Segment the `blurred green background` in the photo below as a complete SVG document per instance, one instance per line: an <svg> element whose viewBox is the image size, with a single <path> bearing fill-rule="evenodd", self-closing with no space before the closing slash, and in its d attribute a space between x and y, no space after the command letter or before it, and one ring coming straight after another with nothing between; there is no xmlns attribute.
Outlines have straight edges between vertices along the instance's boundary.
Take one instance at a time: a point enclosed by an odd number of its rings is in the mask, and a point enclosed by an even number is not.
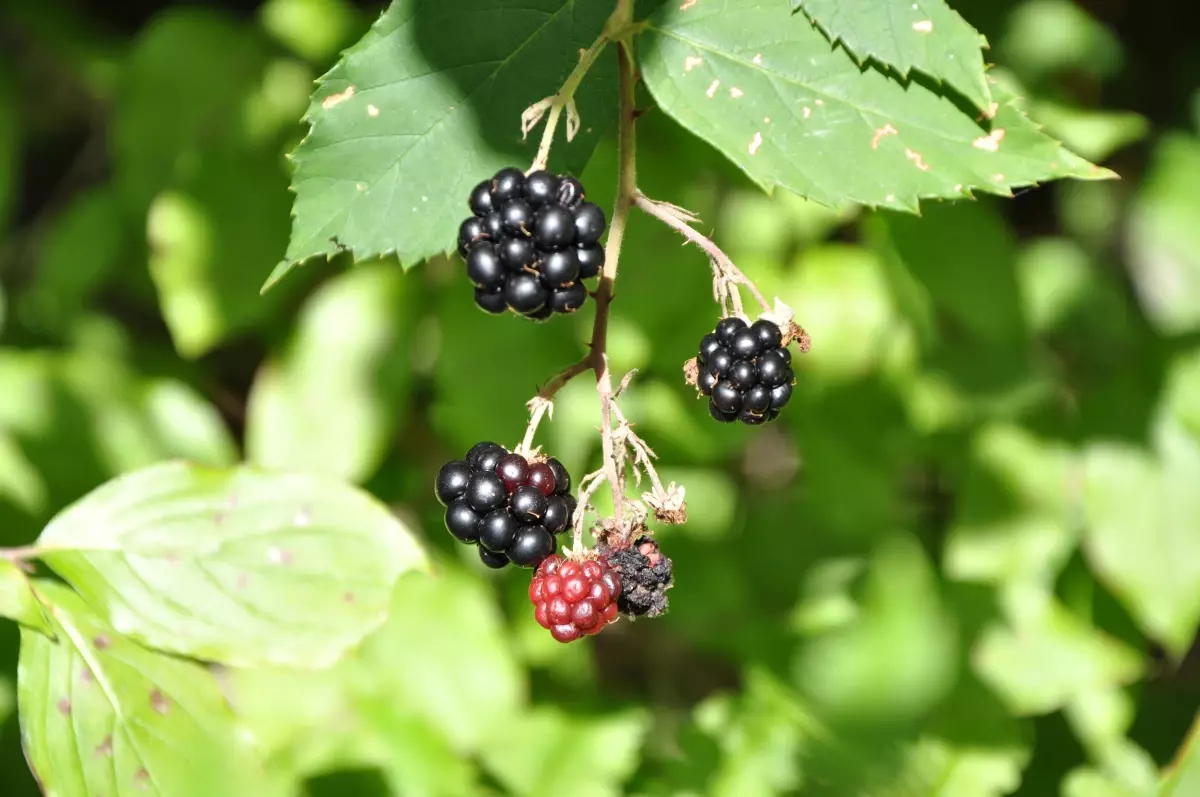
<svg viewBox="0 0 1200 797"><path fill-rule="evenodd" d="M1200 51L1170 0L967 0L954 6L989 38L995 78L1016 85L1032 115L1076 151L1119 172L1121 182L1047 184L1012 199L926 205L922 216L830 212L786 194L767 199L711 150L653 111L640 119L639 177L646 193L694 209L744 271L791 306L814 340L789 411L769 429L717 426L679 371L717 315L704 257L642 215L630 223L609 344L616 370L642 369L622 406L660 456L662 476L686 484L692 521L660 533L678 574L667 618L616 625L591 642L560 646L533 622L520 572L487 573L445 533L429 485L438 466L483 438L516 444L537 385L583 353L592 309L539 326L477 312L459 265L440 259L402 274L395 262L308 264L263 298L257 290L284 251L290 227L287 159L313 82L367 27L381 6L335 0L96 3L8 0L0 19L0 544L28 543L59 508L115 475L170 456L326 471L364 485L419 530L438 561L440 578L405 577L388 624L347 661L327 673L224 672L219 675L266 757L279 795L881 795L1131 797L1153 793L1200 706L1200 656L1193 646L1200 599ZM542 440L578 476L598 464L597 408L589 379L566 388ZM0 784L6 797L37 794L21 754L13 697L18 631L0 627ZM615 145L608 141L582 176L593 200L608 205L615 185Z"/></svg>

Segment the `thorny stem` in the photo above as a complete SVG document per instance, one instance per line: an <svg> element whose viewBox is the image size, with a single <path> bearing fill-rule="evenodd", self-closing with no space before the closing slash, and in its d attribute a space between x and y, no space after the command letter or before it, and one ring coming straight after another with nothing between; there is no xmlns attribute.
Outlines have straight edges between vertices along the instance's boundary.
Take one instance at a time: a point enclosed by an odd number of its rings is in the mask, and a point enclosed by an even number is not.
<svg viewBox="0 0 1200 797"><path fill-rule="evenodd" d="M636 195L634 76L631 57L626 42L617 42L619 90L618 144L619 166L617 193L605 250L605 262L594 297L596 306L591 345L591 362L596 375L601 414L602 452L606 477L612 490L615 524L621 528L624 505L624 474L619 465L613 428L613 386L606 350L610 306L627 219ZM620 0L617 12L632 13L631 2Z"/></svg>
<svg viewBox="0 0 1200 797"><path fill-rule="evenodd" d="M766 313L773 310L758 288L711 239L693 228L688 221L696 218L688 212L670 205L652 200L639 191L633 199L637 207L683 235L688 241L697 245L708 255L718 278L734 285L741 285L747 288ZM735 313L741 314L741 301L735 289L732 293Z"/></svg>

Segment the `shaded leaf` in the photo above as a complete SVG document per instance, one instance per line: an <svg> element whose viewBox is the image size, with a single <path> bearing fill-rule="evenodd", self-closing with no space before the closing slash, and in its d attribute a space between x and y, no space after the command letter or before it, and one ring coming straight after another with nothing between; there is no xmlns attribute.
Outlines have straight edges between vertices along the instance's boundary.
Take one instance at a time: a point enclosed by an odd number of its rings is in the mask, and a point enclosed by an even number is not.
<svg viewBox="0 0 1200 797"><path fill-rule="evenodd" d="M667 3L652 17L638 47L643 76L658 105L688 129L714 145L768 192L778 185L826 205L839 207L852 202L915 212L920 198L960 198L976 189L1009 196L1011 187L1062 177L1097 179L1114 176L1070 153L1044 134L1004 95L997 94L998 110L986 129L948 101L917 84L904 86L870 69L863 71L844 51L831 49L825 37L802 17L794 17L780 4L764 4L754 0L726 0L696 5Z"/></svg>
<svg viewBox="0 0 1200 797"><path fill-rule="evenodd" d="M565 0L533 0L518 8L493 0L446 3L417 0L398 0L322 80L306 118L312 130L294 154L294 225L286 259L271 275L267 288L303 260L349 250L357 260L395 253L405 266L453 249L458 223L469 213L465 201L472 186L505 165L526 165L536 150L535 138L522 142L519 123L523 109L556 92L577 62L580 50L593 44L612 9L608 4ZM584 123L573 144L560 143L554 150L556 168L579 172L614 115L614 61L608 57L597 62L575 97Z"/></svg>
<svg viewBox="0 0 1200 797"><path fill-rule="evenodd" d="M238 666L274 663L295 666L325 666L385 620L394 582L403 571L426 568L425 556L408 531L387 509L362 492L316 476L268 472L246 467L222 471L171 461L128 474L101 486L59 514L45 529L38 543L45 549L41 558L77 589L119 632L159 649Z"/></svg>
<svg viewBox="0 0 1200 797"><path fill-rule="evenodd" d="M40 603L32 590L28 577L22 570L9 560L0 558L0 616L13 620L35 631L53 634L50 624Z"/></svg>
<svg viewBox="0 0 1200 797"><path fill-rule="evenodd" d="M162 797L202 797L206 795L254 793L255 762L211 675L197 664L147 650L126 639L95 615L80 597L59 583L38 581L36 587L49 604L58 641L23 628L18 676L18 695L22 733L29 761L46 794L127 797L150 794Z"/></svg>
<svg viewBox="0 0 1200 797"><path fill-rule="evenodd" d="M354 482L363 481L375 471L388 450L404 408L411 357L409 339L414 304L401 273L393 264L375 264L345 273L325 285L309 301L298 318L296 335L284 355L261 368L248 399L246 440L248 458L264 467L316 472Z"/></svg>
<svg viewBox="0 0 1200 797"><path fill-rule="evenodd" d="M1200 792L1200 713L1195 721L1171 764L1164 769L1163 777L1157 797L1183 797Z"/></svg>
<svg viewBox="0 0 1200 797"><path fill-rule="evenodd" d="M987 40L942 0L791 0L792 9L799 8L834 40L840 42L863 61L869 57L898 69L902 76L914 68L950 85L967 97L977 108L986 109L991 101L981 49Z"/></svg>

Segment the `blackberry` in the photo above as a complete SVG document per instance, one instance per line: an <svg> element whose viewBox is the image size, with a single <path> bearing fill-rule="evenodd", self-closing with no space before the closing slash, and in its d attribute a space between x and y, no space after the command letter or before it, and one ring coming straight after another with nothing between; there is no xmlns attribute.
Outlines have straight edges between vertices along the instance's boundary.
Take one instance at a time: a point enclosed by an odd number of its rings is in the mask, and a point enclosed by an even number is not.
<svg viewBox="0 0 1200 797"><path fill-rule="evenodd" d="M600 275L604 262L604 251L599 242L607 226L603 209L584 201L584 187L575 178L542 170L527 175L510 166L472 187L467 203L473 215L460 223L456 249L467 265L467 275L475 287L475 302L485 313L500 314L507 310L531 320L544 321L554 314L573 314L586 302L589 292L582 282Z"/></svg>
<svg viewBox="0 0 1200 797"><path fill-rule="evenodd" d="M577 501L569 494L571 479L564 466L554 458L531 462L493 442L483 442L472 447L462 459L450 461L439 470L434 483L434 495L445 508L445 524L451 535L463 543L479 545L479 557L487 567L498 568L510 563L526 567L535 567L555 550L554 536L570 528Z"/></svg>
<svg viewBox="0 0 1200 797"><path fill-rule="evenodd" d="M565 643L573 641L585 635L596 635L607 625L617 619L619 597L623 591L621 577L605 559L591 557L582 559L566 558L559 555L550 555L541 562L529 588L529 598L535 609L535 621L550 631L555 640Z"/></svg>
<svg viewBox="0 0 1200 797"><path fill-rule="evenodd" d="M672 561L662 554L657 542L651 537L643 535L637 538L630 548L616 551L601 549L611 569L617 572L623 587L618 596L617 603L621 613L635 617L657 617L667 612L670 603L665 593L673 584Z"/></svg>
<svg viewBox="0 0 1200 797"><path fill-rule="evenodd" d="M791 366L791 354L782 344L783 336L777 324L762 318L750 324L738 317L721 319L713 331L703 336L695 362L694 384L701 395L709 398L709 412L714 419L724 423L739 421L748 425L758 425L775 420L791 398L795 376Z"/></svg>

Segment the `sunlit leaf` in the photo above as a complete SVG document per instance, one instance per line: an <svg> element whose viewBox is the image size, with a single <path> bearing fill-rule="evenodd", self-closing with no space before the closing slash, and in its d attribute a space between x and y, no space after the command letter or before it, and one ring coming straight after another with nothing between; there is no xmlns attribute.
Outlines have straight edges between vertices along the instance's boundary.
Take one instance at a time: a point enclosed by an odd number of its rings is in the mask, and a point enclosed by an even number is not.
<svg viewBox="0 0 1200 797"><path fill-rule="evenodd" d="M1200 444L1173 419L1162 419L1155 429L1156 457L1126 445L1096 443L1088 447L1085 457L1087 527L1084 546L1094 568L1150 636L1164 644L1173 655L1182 656L1192 643L1200 618L1200 560L1190 554L1200 546L1200 493L1194 488L1200 481Z"/></svg>
<svg viewBox="0 0 1200 797"><path fill-rule="evenodd" d="M254 793L255 761L211 675L197 664L147 650L119 634L92 611L80 597L59 583L39 581L36 588L49 602L56 641L29 629L22 630L18 694L23 739L31 767L47 795L87 795L183 797Z"/></svg>
<svg viewBox="0 0 1200 797"><path fill-rule="evenodd" d="M522 142L521 117L523 109L554 93L576 65L580 50L593 44L612 9L608 4L565 0L534 0L518 8L497 0L439 3L398 0L323 79L307 115L311 132L294 154L295 221L285 262L270 276L271 285L304 260L351 250L357 260L393 253L407 266L453 248L458 224L468 212L465 200L472 186L505 165L526 166L536 150L536 138ZM580 172L601 134L608 129L614 114L614 62L610 56L597 62L575 98L584 124L572 144L561 142L554 149L554 167Z"/></svg>
<svg viewBox="0 0 1200 797"><path fill-rule="evenodd" d="M325 286L309 300L296 322L297 330L288 350L260 370L250 395L247 413L247 457L261 466L315 472L357 482L372 475L392 442L392 436L404 413L411 359L412 296L400 271L392 264L375 264L347 272Z"/></svg>
<svg viewBox="0 0 1200 797"><path fill-rule="evenodd" d="M1127 684L1142 675L1144 664L1137 652L1093 628L1059 604L1048 601L1038 612L1010 620L1010 625L993 624L982 635L974 652L975 668L980 677L1000 695L1016 715L1048 713L1094 689Z"/></svg>
<svg viewBox="0 0 1200 797"><path fill-rule="evenodd" d="M981 49L987 42L976 30L942 0L809 0L791 0L792 8L799 8L834 40L838 41L862 60L870 57L907 75L914 68L954 87L981 109L986 109L991 101Z"/></svg>
<svg viewBox="0 0 1200 797"><path fill-rule="evenodd" d="M35 631L54 634L41 604L33 592L27 575L16 565L7 559L0 558L0 616L15 621Z"/></svg>
<svg viewBox="0 0 1200 797"><path fill-rule="evenodd" d="M244 467L225 471L171 461L132 473L101 486L59 514L47 527L37 543L45 549L40 557L80 592L121 633L163 650L234 665L276 664L318 666L331 664L385 619L395 581L402 572L426 567L424 555L407 529L389 511L362 492L316 476L270 472Z"/></svg>
<svg viewBox="0 0 1200 797"><path fill-rule="evenodd" d="M1009 196L1010 188L1060 177L1105 178L1113 175L1073 155L1043 133L1003 95L997 95L998 109L986 129L947 100L915 83L905 86L870 69L862 70L844 50L831 50L828 40L803 17L793 17L782 4L764 4L754 0L728 0L717 3L664 3L640 38L639 54L646 84L660 107L694 133L710 142L768 191L779 185L823 204L839 207L852 202L915 212L921 197L961 198L977 190Z"/></svg>

